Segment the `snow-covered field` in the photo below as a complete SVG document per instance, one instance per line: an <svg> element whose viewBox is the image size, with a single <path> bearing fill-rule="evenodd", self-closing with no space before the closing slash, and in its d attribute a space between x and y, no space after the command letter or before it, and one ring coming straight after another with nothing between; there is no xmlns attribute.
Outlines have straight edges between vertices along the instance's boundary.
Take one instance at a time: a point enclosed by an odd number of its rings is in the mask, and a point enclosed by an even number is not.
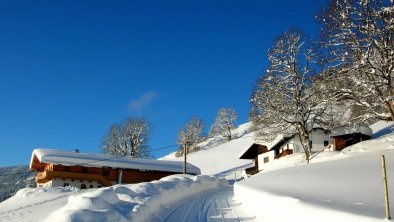
<svg viewBox="0 0 394 222"><path fill-rule="evenodd" d="M381 162L381 155L385 155L388 173L388 179L390 199L394 201L394 133L391 133L393 125L380 123L372 126L374 133L375 139L363 142L347 148L340 152L323 152L317 155L312 159L310 164L306 164L303 160L303 155L291 155L280 159L272 164L267 164L266 170L243 181L235 184L235 197L237 201L241 202L256 215L256 221L367 221L381 221L385 218L384 195Z"/></svg>

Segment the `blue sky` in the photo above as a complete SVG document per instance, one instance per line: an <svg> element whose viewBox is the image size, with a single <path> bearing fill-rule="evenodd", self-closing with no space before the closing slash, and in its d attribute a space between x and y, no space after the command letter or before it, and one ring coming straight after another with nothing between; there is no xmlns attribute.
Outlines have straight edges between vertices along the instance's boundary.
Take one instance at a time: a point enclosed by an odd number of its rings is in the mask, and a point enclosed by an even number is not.
<svg viewBox="0 0 394 222"><path fill-rule="evenodd" d="M222 107L234 107L239 114L238 125L247 121L251 89L267 64L266 52L277 36L290 27L299 27L312 36L317 35L318 27L314 20L315 11L324 6L324 0L274 1L224 1L0 1L0 150L3 155L0 166L28 164L32 150L39 147L69 150L79 149L83 152L100 152L100 145L105 134L111 124L120 122L128 117L141 116L149 120L152 127L152 136L150 144L153 149L175 144L177 130L194 114L204 119L208 128L214 119L217 110ZM155 157L159 157L177 148L173 147L154 152Z"/></svg>

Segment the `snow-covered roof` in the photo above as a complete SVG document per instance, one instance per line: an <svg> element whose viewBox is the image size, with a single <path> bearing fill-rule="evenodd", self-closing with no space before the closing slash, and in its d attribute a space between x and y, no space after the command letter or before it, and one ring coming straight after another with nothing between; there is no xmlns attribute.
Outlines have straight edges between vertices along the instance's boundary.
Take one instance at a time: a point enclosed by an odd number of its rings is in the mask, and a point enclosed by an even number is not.
<svg viewBox="0 0 394 222"><path fill-rule="evenodd" d="M371 128L365 125L354 125L356 126L350 125L342 125L344 126L340 126L333 129L331 134L329 135L332 137L338 136L351 134L358 133L365 135L372 136L372 132L373 133Z"/></svg>
<svg viewBox="0 0 394 222"><path fill-rule="evenodd" d="M278 134L274 140L270 142L271 143L267 146L268 148L268 150L270 150L276 146L280 143L284 141L294 137L296 135L294 134Z"/></svg>
<svg viewBox="0 0 394 222"><path fill-rule="evenodd" d="M80 166L97 167L108 167L120 169L136 169L145 170L160 171L182 173L183 171L183 162L179 161L170 161L150 159L144 159L125 157L119 157L111 155L106 154L88 153L80 153L50 149L35 149L32 153L30 164L30 169L32 169L34 158L35 157L42 163L46 163L59 164L67 166L71 166L76 165ZM193 174L201 174L200 168L188 163L187 166L187 172Z"/></svg>

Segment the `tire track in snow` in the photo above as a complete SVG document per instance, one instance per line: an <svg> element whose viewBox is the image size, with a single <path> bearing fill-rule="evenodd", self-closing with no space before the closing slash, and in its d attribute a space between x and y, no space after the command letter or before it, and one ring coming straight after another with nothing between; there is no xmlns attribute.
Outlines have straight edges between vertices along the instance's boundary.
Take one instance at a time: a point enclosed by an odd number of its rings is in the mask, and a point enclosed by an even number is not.
<svg viewBox="0 0 394 222"><path fill-rule="evenodd" d="M184 201L175 203L169 207L173 209L165 215L162 221L179 221L180 217L184 221L212 222L216 222L220 221L225 222L238 222L242 220L235 214L232 208L230 203L233 202L230 197L233 195L232 187L217 189L205 192L201 194L190 197Z"/></svg>

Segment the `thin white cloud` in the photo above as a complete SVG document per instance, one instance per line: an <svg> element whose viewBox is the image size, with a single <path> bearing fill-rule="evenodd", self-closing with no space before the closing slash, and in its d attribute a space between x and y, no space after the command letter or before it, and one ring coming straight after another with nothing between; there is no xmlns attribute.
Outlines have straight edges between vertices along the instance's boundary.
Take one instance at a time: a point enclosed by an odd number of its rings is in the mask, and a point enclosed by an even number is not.
<svg viewBox="0 0 394 222"><path fill-rule="evenodd" d="M148 106L157 98L157 94L155 91L151 90L141 95L138 99L132 100L130 102L128 107L129 111L134 112L140 112Z"/></svg>

